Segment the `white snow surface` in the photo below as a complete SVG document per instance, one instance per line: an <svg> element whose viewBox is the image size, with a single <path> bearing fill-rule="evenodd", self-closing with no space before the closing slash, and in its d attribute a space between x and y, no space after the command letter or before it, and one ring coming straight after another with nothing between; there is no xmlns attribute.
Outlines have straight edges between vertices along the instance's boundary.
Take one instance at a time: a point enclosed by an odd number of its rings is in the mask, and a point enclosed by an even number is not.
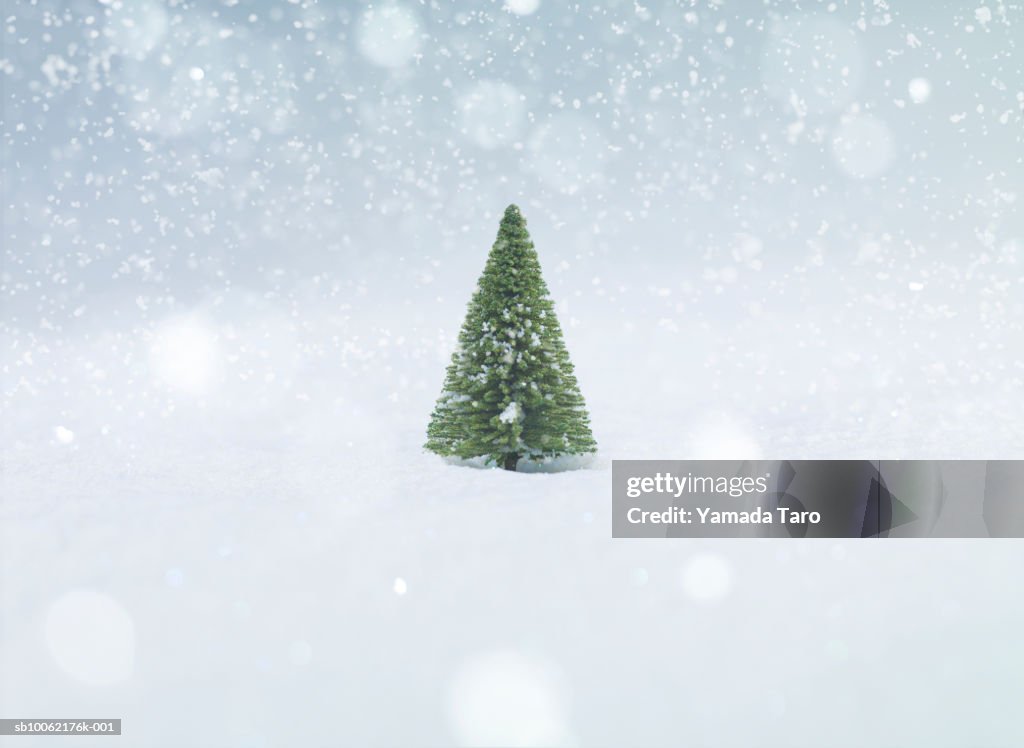
<svg viewBox="0 0 1024 748"><path fill-rule="evenodd" d="M588 326L567 333L601 450L582 470L524 464L531 474L456 465L421 451L425 425L443 376L448 347L394 346L367 367L355 356L303 354L289 369L284 342L275 352L288 388L233 360L233 345L224 340L227 384L203 395L168 385L144 354L136 370L120 370L108 346L56 341L33 360L67 376L11 404L6 416L0 521L0 700L7 715L119 715L134 746L334 744L374 745L676 745L681 735L697 744L739 745L857 745L881 733L900 745L1011 744L1020 734L997 695L1019 692L1024 663L1017 643L1024 602L1018 591L1024 547L1017 541L821 542L614 540L610 537L610 459L630 457L1011 457L1021 452L1019 413L997 411L983 389L951 388L909 397L846 380L834 393L795 398L793 408L776 407L812 373L763 380L758 394L732 366L615 369L611 362L667 351L673 334L657 328L618 335ZM78 605L90 627L76 640L66 619ZM83 360L109 373L98 390L81 373ZM974 417L962 418L941 403L954 395ZM375 340L370 323L345 339ZM331 322L304 334L328 341ZM87 641L107 647L109 657L90 656ZM55 427L74 430L73 442L54 436ZM835 401L861 399L863 408L841 408ZM261 381L253 391L238 373Z"/></svg>

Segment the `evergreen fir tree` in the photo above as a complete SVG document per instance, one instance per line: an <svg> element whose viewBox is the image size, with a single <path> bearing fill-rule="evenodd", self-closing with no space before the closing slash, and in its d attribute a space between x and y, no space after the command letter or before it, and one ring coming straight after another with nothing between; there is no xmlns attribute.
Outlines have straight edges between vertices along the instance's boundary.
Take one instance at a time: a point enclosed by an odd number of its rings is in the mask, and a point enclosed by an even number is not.
<svg viewBox="0 0 1024 748"><path fill-rule="evenodd" d="M426 448L438 454L466 458L483 456L508 470L514 470L521 457L537 461L547 457L595 452L596 448L585 407L556 315L524 217L515 204L507 207L485 267L469 306L440 396L429 424Z"/></svg>

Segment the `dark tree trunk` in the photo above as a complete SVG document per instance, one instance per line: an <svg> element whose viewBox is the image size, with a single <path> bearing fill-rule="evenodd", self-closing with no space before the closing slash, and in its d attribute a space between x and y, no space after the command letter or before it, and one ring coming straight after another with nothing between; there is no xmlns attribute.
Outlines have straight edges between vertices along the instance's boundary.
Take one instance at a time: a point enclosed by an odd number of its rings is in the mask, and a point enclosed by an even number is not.
<svg viewBox="0 0 1024 748"><path fill-rule="evenodd" d="M516 454L509 454L505 456L503 466L505 470L515 471L518 462L520 458L520 456Z"/></svg>

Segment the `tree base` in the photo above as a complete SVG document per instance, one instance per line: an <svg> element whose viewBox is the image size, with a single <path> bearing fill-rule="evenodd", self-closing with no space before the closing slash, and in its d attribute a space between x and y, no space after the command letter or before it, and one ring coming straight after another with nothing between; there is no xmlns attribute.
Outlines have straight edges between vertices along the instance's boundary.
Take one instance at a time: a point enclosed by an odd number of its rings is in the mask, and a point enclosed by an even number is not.
<svg viewBox="0 0 1024 748"><path fill-rule="evenodd" d="M504 469L510 471L515 471L520 457L521 456L513 454L511 455L506 455L504 459L503 466Z"/></svg>

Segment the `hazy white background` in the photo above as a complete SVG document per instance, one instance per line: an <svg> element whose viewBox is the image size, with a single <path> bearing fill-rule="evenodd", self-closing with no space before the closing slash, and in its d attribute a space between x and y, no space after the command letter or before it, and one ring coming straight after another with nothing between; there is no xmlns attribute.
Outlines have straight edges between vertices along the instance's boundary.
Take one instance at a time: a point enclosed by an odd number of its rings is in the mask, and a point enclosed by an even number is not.
<svg viewBox="0 0 1024 748"><path fill-rule="evenodd" d="M127 746L432 745L1020 745L1024 728L1010 717L1024 687L1024 547L1018 542L827 543L611 541L609 460L630 457L1024 458L1024 317L1021 8L1011 3L497 2L14 2L5 11L3 32L2 499L0 503L0 713L6 717L123 717ZM524 475L451 466L419 450L464 308L508 202L523 207L555 299L601 449L585 471Z"/></svg>

